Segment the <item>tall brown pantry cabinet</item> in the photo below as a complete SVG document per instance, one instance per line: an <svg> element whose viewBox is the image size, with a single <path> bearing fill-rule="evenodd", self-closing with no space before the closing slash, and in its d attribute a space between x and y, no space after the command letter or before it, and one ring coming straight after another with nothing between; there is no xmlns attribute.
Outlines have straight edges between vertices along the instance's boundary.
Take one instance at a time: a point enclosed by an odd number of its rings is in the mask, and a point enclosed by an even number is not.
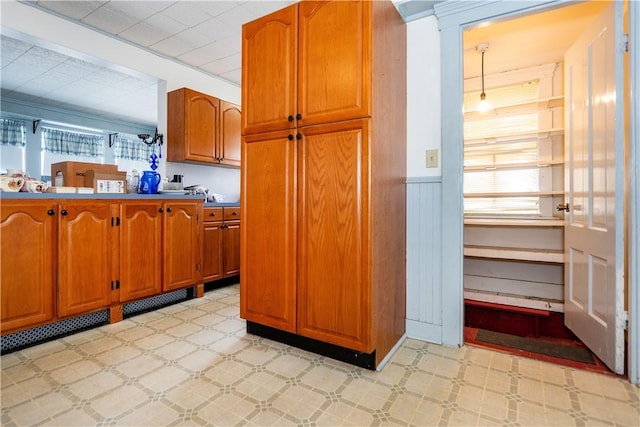
<svg viewBox="0 0 640 427"><path fill-rule="evenodd" d="M248 331L282 340L368 368L375 368L402 338L405 332L406 78L406 26L390 1L303 1L243 25L242 116L242 185L243 227L241 231L241 316L248 321Z"/></svg>

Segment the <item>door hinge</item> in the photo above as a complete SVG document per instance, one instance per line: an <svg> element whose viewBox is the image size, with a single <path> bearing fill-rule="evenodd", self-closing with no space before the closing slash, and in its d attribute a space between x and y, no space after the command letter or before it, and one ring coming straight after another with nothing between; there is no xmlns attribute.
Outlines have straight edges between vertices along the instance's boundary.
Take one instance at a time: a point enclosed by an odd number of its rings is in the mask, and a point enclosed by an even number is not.
<svg viewBox="0 0 640 427"><path fill-rule="evenodd" d="M623 40L622 44L623 52L626 53L629 51L629 35L628 33L624 33L623 36Z"/></svg>
<svg viewBox="0 0 640 427"><path fill-rule="evenodd" d="M623 330L628 330L629 328L629 320L628 311L622 311L619 317L618 322L619 327Z"/></svg>

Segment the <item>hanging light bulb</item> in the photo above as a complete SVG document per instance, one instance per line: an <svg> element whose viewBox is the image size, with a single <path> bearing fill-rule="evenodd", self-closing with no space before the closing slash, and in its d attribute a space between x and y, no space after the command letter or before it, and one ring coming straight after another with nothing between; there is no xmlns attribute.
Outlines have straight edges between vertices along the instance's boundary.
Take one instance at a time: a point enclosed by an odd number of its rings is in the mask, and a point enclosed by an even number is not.
<svg viewBox="0 0 640 427"><path fill-rule="evenodd" d="M492 106L490 102L486 100L485 86L484 83L484 57L485 53L489 46L489 43L482 43L476 46L476 51L481 52L481 78L482 90L480 96L480 102L478 105L478 111L482 112L486 112L492 109Z"/></svg>

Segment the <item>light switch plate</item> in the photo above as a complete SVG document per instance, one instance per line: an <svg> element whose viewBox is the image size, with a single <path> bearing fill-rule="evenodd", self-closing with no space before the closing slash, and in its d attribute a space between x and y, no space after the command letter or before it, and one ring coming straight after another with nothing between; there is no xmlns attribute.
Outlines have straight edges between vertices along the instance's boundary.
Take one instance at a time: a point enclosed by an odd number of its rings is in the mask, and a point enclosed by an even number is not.
<svg viewBox="0 0 640 427"><path fill-rule="evenodd" d="M430 150L426 150L426 167L429 168L437 168L438 166L438 149L428 149Z"/></svg>

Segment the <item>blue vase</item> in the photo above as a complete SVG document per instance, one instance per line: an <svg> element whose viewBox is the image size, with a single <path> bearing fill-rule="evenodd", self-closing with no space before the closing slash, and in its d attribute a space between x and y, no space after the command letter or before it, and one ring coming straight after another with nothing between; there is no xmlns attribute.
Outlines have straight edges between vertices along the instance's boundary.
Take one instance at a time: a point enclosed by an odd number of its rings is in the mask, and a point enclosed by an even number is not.
<svg viewBox="0 0 640 427"><path fill-rule="evenodd" d="M144 171L142 176L140 180L139 189L139 193L146 194L156 194L158 191L158 186L160 182L161 178L160 174L154 171Z"/></svg>

